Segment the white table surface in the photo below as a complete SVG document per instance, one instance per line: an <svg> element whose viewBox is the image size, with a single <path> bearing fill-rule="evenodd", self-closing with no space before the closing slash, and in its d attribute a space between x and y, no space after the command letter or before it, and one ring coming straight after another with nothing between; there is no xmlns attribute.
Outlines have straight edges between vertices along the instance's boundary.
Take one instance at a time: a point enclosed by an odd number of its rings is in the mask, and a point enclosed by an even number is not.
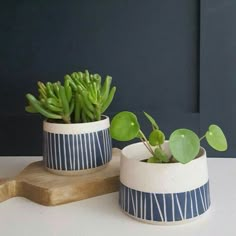
<svg viewBox="0 0 236 236"><path fill-rule="evenodd" d="M88 236L93 235L100 236L117 236L131 235L140 236L204 236L236 236L236 159L231 158L227 159L213 158L208 159L212 205L209 211L201 218L188 224L173 226L158 226L141 223L123 214L119 208L118 203L118 192L59 206L48 207L40 205L23 198L19 197L0 203L0 236L20 235L25 236L37 236L42 235L59 236L63 235L70 236ZM11 177L17 174L32 161L36 161L42 159L39 157L0 157L0 177Z"/></svg>

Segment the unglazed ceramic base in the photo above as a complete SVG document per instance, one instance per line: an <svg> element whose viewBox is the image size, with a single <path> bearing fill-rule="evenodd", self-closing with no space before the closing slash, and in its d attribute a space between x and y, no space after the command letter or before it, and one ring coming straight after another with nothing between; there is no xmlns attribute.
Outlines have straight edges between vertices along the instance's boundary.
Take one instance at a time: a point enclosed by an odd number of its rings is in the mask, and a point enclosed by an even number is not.
<svg viewBox="0 0 236 236"><path fill-rule="evenodd" d="M185 224L193 222L197 220L202 219L206 217L208 217L209 212L211 211L211 207L210 207L207 212L206 212L203 214L193 218L180 221L170 222L160 222L148 220L145 220L134 216L130 214L121 208L121 211L129 217L135 220L140 221L140 222L154 225L167 226L172 226Z"/></svg>
<svg viewBox="0 0 236 236"><path fill-rule="evenodd" d="M98 171L102 170L110 163L106 163L105 165L94 168L82 170L73 171L57 170L52 169L45 167L47 171L51 172L52 173L57 175L66 176L84 175L94 173Z"/></svg>

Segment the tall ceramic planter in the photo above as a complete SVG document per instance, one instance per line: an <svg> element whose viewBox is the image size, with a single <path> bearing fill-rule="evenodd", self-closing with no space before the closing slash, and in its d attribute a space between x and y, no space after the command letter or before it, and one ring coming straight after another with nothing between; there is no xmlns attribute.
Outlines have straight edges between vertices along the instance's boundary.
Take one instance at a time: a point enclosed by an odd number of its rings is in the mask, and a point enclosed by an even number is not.
<svg viewBox="0 0 236 236"><path fill-rule="evenodd" d="M93 172L102 168L112 159L112 145L109 130L110 123L108 117L102 117L104 118L100 121L86 123L66 124L52 123L45 121L43 126L44 134L44 149L43 153L45 167L51 172L60 175L75 175Z"/></svg>
<svg viewBox="0 0 236 236"><path fill-rule="evenodd" d="M186 222L199 217L209 209L210 205L210 198L208 174L206 154L205 150L202 147L197 158L187 164L173 163L162 164L164 163L157 164L142 162L139 160L146 159L151 156L142 143L137 143L125 147L122 151L120 181L121 183L119 195L119 200L120 206L126 214L134 218L146 222L156 224L173 224ZM168 146L168 142L164 142L163 148L170 154Z"/></svg>

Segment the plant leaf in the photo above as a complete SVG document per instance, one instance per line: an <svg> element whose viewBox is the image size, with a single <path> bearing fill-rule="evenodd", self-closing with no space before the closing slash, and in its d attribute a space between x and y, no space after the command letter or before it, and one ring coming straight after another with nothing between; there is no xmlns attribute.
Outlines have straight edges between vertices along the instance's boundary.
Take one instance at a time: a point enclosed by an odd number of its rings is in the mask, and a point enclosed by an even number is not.
<svg viewBox="0 0 236 236"><path fill-rule="evenodd" d="M112 118L110 129L112 138L117 140L120 141L129 141L133 139L138 136L138 131L139 133L140 126L137 119L136 115L134 113L126 111L123 111L114 116L113 120Z"/></svg>
<svg viewBox="0 0 236 236"><path fill-rule="evenodd" d="M159 127L156 122L152 116L145 112L144 113L144 114L150 122L153 128L158 129L159 129Z"/></svg>
<svg viewBox="0 0 236 236"><path fill-rule="evenodd" d="M209 145L213 148L218 151L223 151L227 150L227 146L228 147L226 138L222 130L219 126L215 125L210 125L207 132L206 133L206 139Z"/></svg>
<svg viewBox="0 0 236 236"><path fill-rule="evenodd" d="M152 131L149 137L149 141L150 145L155 146L163 144L165 140L165 136L163 132L160 130L156 130L156 129Z"/></svg>
<svg viewBox="0 0 236 236"><path fill-rule="evenodd" d="M152 156L154 157L150 157L147 161L149 163L159 163L159 161L156 157Z"/></svg>
<svg viewBox="0 0 236 236"><path fill-rule="evenodd" d="M166 153L162 150L158 148L156 148L154 152L155 153L155 157L156 157L162 162L168 162L169 160L169 159Z"/></svg>
<svg viewBox="0 0 236 236"><path fill-rule="evenodd" d="M25 107L25 110L30 113L38 113L38 112L35 108L30 105L29 105Z"/></svg>
<svg viewBox="0 0 236 236"><path fill-rule="evenodd" d="M193 131L186 129L178 129L173 132L170 137L169 144L172 154L176 160L183 164L185 164L189 162L195 158L199 152L200 146L200 141L198 137Z"/></svg>

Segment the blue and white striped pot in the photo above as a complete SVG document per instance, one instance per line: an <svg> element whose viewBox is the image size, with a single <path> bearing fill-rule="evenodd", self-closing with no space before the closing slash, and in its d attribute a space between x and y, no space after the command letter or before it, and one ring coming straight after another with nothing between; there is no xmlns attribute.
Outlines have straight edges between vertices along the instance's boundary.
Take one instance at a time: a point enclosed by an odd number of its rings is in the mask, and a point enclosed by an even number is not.
<svg viewBox="0 0 236 236"><path fill-rule="evenodd" d="M140 160L146 159L151 156L142 143L138 143L127 146L122 150L121 159L120 180L119 203L124 212L135 219L149 223L156 224L162 224L167 225L187 222L199 217L209 209L210 205L210 198L208 172L206 154L205 150L201 148L199 155L196 159L186 164L176 163L154 163L141 162ZM169 156L171 155L168 146L168 142L163 143L163 149L166 150Z"/></svg>
<svg viewBox="0 0 236 236"><path fill-rule="evenodd" d="M112 157L112 145L109 130L110 123L109 118L104 116L102 120L88 123L65 124L53 123L45 121L43 125L44 137L44 149L43 154L45 166L50 172L61 175L73 175L89 173L96 171L106 166Z"/></svg>

